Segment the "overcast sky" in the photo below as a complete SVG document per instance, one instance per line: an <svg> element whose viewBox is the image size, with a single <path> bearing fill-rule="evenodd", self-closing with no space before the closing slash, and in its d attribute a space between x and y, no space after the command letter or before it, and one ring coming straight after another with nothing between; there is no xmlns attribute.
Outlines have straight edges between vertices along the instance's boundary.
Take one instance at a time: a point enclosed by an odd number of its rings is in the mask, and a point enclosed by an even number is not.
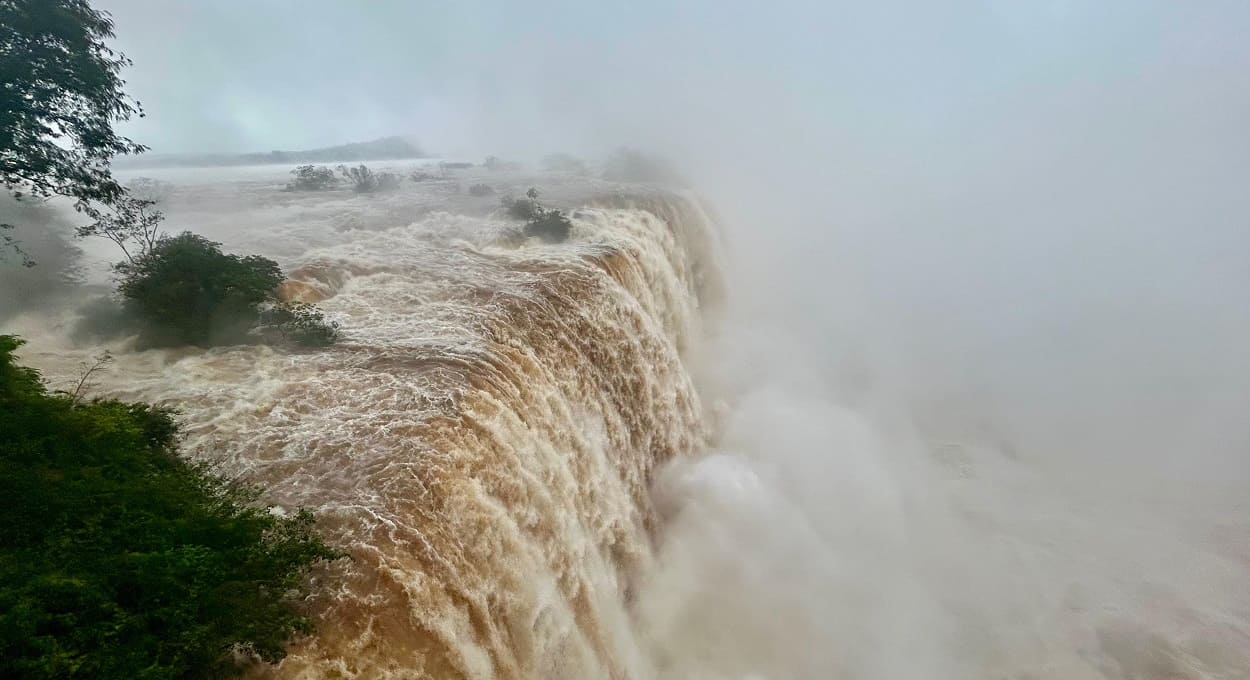
<svg viewBox="0 0 1250 680"><path fill-rule="evenodd" d="M1123 409L1119 427L1166 446L1164 434L1184 431L1158 412L1202 411L1186 431L1215 432L1238 451L1250 436L1232 415L1250 406L1250 6L1245 0L1056 0L684 2L355 2L320 0L98 0L115 14L119 44L136 63L127 78L150 115L126 129L156 151L298 149L396 134L412 135L434 152L477 159L488 153L531 158L556 150L593 154L626 142L661 151L685 164L724 219L739 254L740 304L756 293L761 323L797 330L815 343L859 334L866 345L896 345L915 367L1022 387L1079 417L1094 405Z"/></svg>
<svg viewBox="0 0 1250 680"><path fill-rule="evenodd" d="M150 116L129 130L156 151L294 149L403 132L426 138L432 148L476 145L481 138L532 135L552 144L585 146L629 136L680 137L706 118L731 119L741 135L820 118L828 125L850 128L859 139L892 138L907 146L937 135L983 134L986 126L1030 125L1081 106L1108 104L1105 115L1122 115L1120 107L1138 99L1145 115L1183 117L1196 106L1220 120L1245 119L1250 68L1250 5L1240 0L1205 0L1199 3L1141 0L870 2L555 2L267 0L98 0L115 15L119 46L134 59L129 88L145 103ZM734 110L771 113L749 127Z"/></svg>

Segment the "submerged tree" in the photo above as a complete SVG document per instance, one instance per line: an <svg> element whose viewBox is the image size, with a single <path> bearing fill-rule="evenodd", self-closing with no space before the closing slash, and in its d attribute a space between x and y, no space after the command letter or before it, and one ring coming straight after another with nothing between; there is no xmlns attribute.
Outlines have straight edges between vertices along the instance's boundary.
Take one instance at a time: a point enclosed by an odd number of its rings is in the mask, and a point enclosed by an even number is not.
<svg viewBox="0 0 1250 680"><path fill-rule="evenodd" d="M352 185L354 191L360 193L370 193L381 190L390 190L398 188L400 181L399 176L389 172L376 173L365 165L351 167L344 165L339 165L338 170Z"/></svg>
<svg viewBox="0 0 1250 680"><path fill-rule="evenodd" d="M334 344L339 338L339 323L325 320L324 313L313 304L304 302L278 302L262 310L259 321L259 329L263 335L276 335L278 339L299 345L315 347L324 347Z"/></svg>
<svg viewBox="0 0 1250 680"><path fill-rule="evenodd" d="M542 214L526 224L525 229L526 236L536 236L549 243L558 243L567 240L571 232L571 222L566 214L562 210L554 209L545 209Z"/></svg>
<svg viewBox="0 0 1250 680"><path fill-rule="evenodd" d="M262 256L242 256L223 253L219 244L189 231L179 235L158 240L150 249L115 267L120 279L118 288L126 311L141 322L141 344L145 346L213 345L261 342L286 342L309 346L332 345L338 338L338 324L325 319L323 313L312 304L279 302L276 298L276 289L285 278L277 263Z"/></svg>
<svg viewBox="0 0 1250 680"><path fill-rule="evenodd" d="M294 179L286 186L288 191L324 191L334 188L338 182L333 171L326 167L308 164L297 167L290 172Z"/></svg>
<svg viewBox="0 0 1250 680"><path fill-rule="evenodd" d="M187 344L205 346L243 341L259 319L259 305L273 299L274 291L284 278L277 263L264 257L229 255L221 251L220 244L188 231L177 236L160 240L145 254L116 266L120 277L119 290L128 309L145 322L144 335L145 344L162 346Z"/></svg>
<svg viewBox="0 0 1250 680"><path fill-rule="evenodd" d="M536 188L531 187L522 198L515 198L511 196L506 196L501 199L501 203L508 215L516 219L528 220L533 219L542 215L543 209L537 200L539 193Z"/></svg>
<svg viewBox="0 0 1250 680"><path fill-rule="evenodd" d="M525 197L520 199L505 197L500 201L509 216L528 221L523 230L526 236L536 236L548 242L562 242L567 239L571 232L572 225L570 220L563 210L543 207L538 201L539 193L536 188L531 187L526 193Z"/></svg>
<svg viewBox="0 0 1250 680"><path fill-rule="evenodd" d="M58 195L72 198L81 210L93 202L112 203L125 192L110 174L109 161L115 155L143 152L145 147L115 133L113 124L143 113L139 103L124 93L120 71L131 63L125 56L109 48L105 41L114 37L114 25L108 13L94 9L84 0L0 0L0 133L0 179L8 191L19 197L27 193L43 197ZM10 246L15 245L8 233L0 236Z"/></svg>

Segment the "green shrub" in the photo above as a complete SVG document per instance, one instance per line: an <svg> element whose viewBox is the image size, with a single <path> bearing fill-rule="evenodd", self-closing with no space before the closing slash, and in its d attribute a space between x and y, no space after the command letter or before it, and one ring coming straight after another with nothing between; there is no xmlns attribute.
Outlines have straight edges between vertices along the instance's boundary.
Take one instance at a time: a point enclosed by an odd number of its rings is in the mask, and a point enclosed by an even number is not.
<svg viewBox="0 0 1250 680"><path fill-rule="evenodd" d="M338 557L315 533L312 515L304 510L284 518L257 504L257 490L228 483L177 457L177 429L168 409L105 399L84 403L47 393L36 371L14 364L13 353L21 342L12 336L0 336L0 509L0 677L39 680L86 678L129 679L220 678L238 674L251 656L271 661L281 658L290 636L310 630L310 623L296 605L307 595L306 569L315 562Z"/></svg>
<svg viewBox="0 0 1250 680"><path fill-rule="evenodd" d="M258 320L260 304L271 299L275 288L283 281L282 271L274 261L258 256L241 257L222 253L219 244L185 231L180 235L157 242L150 251L130 262L121 263L115 268L120 276L119 289L128 310L144 323L141 345L150 346L168 346L186 344L205 346L243 342Z"/></svg>
<svg viewBox="0 0 1250 680"><path fill-rule="evenodd" d="M526 236L536 236L547 242L557 243L567 240L571 231L571 222L563 211L556 209L545 209L542 214L526 224L524 232Z"/></svg>
<svg viewBox="0 0 1250 680"><path fill-rule="evenodd" d="M571 231L571 223L568 217L562 210L545 208L537 201L539 194L536 188L530 188L526 193L525 198L519 199L508 197L502 198L502 204L509 216L528 221L523 230L526 237L537 236L548 242L561 242L567 239Z"/></svg>
<svg viewBox="0 0 1250 680"><path fill-rule="evenodd" d="M260 317L260 328L263 334L272 338L307 346L324 347L335 343L339 337L338 322L326 321L322 312L314 304L302 302L281 302L273 305L262 311Z"/></svg>
<svg viewBox="0 0 1250 680"><path fill-rule="evenodd" d="M324 166L302 165L292 170L293 179L286 187L288 191L322 191L332 189L337 185L338 181L332 170Z"/></svg>

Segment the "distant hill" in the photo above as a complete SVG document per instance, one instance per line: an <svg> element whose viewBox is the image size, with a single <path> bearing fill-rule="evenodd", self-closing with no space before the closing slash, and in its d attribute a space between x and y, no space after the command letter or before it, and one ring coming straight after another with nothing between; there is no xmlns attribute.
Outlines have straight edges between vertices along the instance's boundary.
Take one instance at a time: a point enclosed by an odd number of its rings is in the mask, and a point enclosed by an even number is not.
<svg viewBox="0 0 1250 680"><path fill-rule="evenodd" d="M114 166L120 168L191 167L209 167L243 165L356 162L367 160L389 160L427 157L425 152L412 141L398 136L393 136L374 140L301 151L272 151L265 153L226 154L208 153L166 154L143 154L136 156L126 156L115 159Z"/></svg>

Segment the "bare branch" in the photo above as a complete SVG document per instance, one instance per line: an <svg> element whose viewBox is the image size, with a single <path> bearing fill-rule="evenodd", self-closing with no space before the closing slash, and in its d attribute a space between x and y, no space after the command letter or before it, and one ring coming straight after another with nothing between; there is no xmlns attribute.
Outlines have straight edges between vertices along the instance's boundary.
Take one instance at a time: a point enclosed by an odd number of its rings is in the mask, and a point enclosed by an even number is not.
<svg viewBox="0 0 1250 680"><path fill-rule="evenodd" d="M151 251L165 236L160 227L164 217L162 212L154 209L156 200L136 197L128 193L117 200L105 212L91 207L86 212L97 221L76 230L76 235L81 238L90 237L103 237L116 244L131 264Z"/></svg>
<svg viewBox="0 0 1250 680"><path fill-rule="evenodd" d="M78 404L86 392L94 388L96 384L90 380L95 373L107 367L115 359L110 351L106 350L93 358L94 363L81 362L80 366L82 370L79 380L74 390L70 393L71 403Z"/></svg>

